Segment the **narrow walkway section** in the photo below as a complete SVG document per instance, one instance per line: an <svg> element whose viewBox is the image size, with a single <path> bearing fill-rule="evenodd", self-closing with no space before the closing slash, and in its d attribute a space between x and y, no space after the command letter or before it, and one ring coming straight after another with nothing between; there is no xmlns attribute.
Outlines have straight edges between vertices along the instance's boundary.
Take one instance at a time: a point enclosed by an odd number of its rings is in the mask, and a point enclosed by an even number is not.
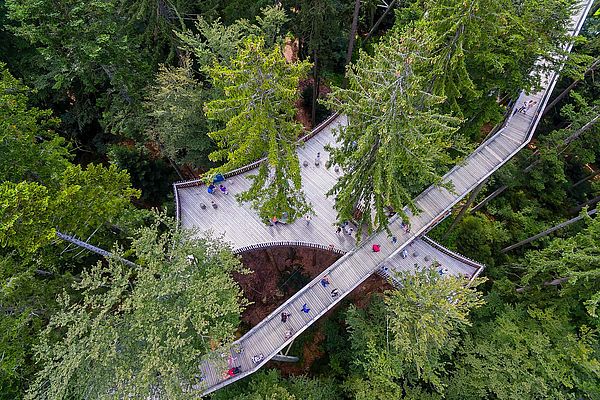
<svg viewBox="0 0 600 400"><path fill-rule="evenodd" d="M455 252L450 251L427 237L422 237L414 240L405 247L403 251L388 259L381 265L377 271L378 274L387 280L392 282L395 286L400 287L401 283L396 278L398 272L413 271L417 268L421 269L428 268L433 268L442 276L460 276L471 282L483 271L484 265Z"/></svg>
<svg viewBox="0 0 600 400"><path fill-rule="evenodd" d="M325 271L324 275L318 276L236 342L232 350L218 355L210 354L201 364L203 382L199 388L206 395L256 371L361 283L408 247L411 242L431 228L458 202L485 179L504 164L529 142L536 128L559 75L553 72L542 78L542 91L531 95L522 94L517 102L517 108L525 101L534 101L535 105L528 110L528 114L515 113L500 131L477 148L462 165L455 167L444 177L444 181L454 183L453 192L437 187L430 187L414 200L421 213L415 216L409 214L410 233L406 232L400 218L393 218L389 227L398 240L391 244L386 232L379 232L363 240L359 246L349 251ZM593 1L588 0L573 14L570 32L573 37L579 32ZM291 314L285 323L281 320L282 312ZM371 247L376 244L380 246L380 252L373 252ZM322 279L326 274L329 285L322 285ZM245 227L240 223L237 228L243 231ZM570 52L571 44L564 49Z"/></svg>

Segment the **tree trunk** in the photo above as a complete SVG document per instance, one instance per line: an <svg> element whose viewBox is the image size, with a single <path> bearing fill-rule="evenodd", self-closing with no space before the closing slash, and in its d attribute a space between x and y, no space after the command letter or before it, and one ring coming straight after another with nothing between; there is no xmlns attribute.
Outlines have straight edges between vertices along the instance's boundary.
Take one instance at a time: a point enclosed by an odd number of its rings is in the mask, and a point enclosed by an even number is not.
<svg viewBox="0 0 600 400"><path fill-rule="evenodd" d="M472 214L480 209L486 204L490 201L492 200L505 191L508 187L507 185L504 185L497 189L485 198L473 208L472 208L470 213Z"/></svg>
<svg viewBox="0 0 600 400"><path fill-rule="evenodd" d="M364 40L365 43L369 40L379 26L392 8L395 4L397 0L392 0L389 4L386 9L382 15L375 23L370 30L366 36Z"/></svg>
<svg viewBox="0 0 600 400"><path fill-rule="evenodd" d="M547 281L542 284L545 286L557 286L562 284L568 281L569 278L565 277L561 277L563 278L558 278L551 281ZM516 292L521 293L525 291L528 287L528 286L524 287L516 288Z"/></svg>
<svg viewBox="0 0 600 400"><path fill-rule="evenodd" d="M576 207L572 208L568 211L570 215L571 214L575 214L578 213L585 207L590 205L594 205L600 202L600 196L597 196L581 204Z"/></svg>
<svg viewBox="0 0 600 400"><path fill-rule="evenodd" d="M353 17L349 39L348 47L344 66L346 67L350 62L352 58L353 50L356 34L357 34L358 20L360 8L360 0L356 0L354 10ZM347 78L345 75L342 87L343 85L344 89L347 85Z"/></svg>
<svg viewBox="0 0 600 400"><path fill-rule="evenodd" d="M114 258L122 262L131 267L138 267L135 263L116 255L108 251L92 245L88 243L78 239L72 236L64 234L56 230L57 237L63 240L71 243L83 249L88 250L102 256L106 258Z"/></svg>
<svg viewBox="0 0 600 400"><path fill-rule="evenodd" d="M311 108L311 120L313 129L316 125L316 113L317 103L319 92L319 67L317 54L316 50L313 50L313 92Z"/></svg>
<svg viewBox="0 0 600 400"><path fill-rule="evenodd" d="M557 225L531 237L517 243L509 246L501 250L502 253L504 253L532 242L553 232L557 230L572 224L584 218L581 215L564 222ZM595 209L588 212L587 211L587 215L592 215L596 213L598 209Z"/></svg>
<svg viewBox="0 0 600 400"><path fill-rule="evenodd" d="M600 169L582 179L575 183L569 188L572 189L589 180L592 179L597 176L600 175Z"/></svg>
<svg viewBox="0 0 600 400"><path fill-rule="evenodd" d="M179 177L181 180L185 180L178 166L170 157L166 156L166 157L170 164L176 172Z"/></svg>
<svg viewBox="0 0 600 400"><path fill-rule="evenodd" d="M449 234L460 221L461 221L469 207L470 207L481 190L485 184L487 179L481 183L471 192L470 196L467 201L460 210L458 214L450 226L445 232L442 237L442 241L447 238Z"/></svg>
<svg viewBox="0 0 600 400"><path fill-rule="evenodd" d="M548 105L547 105L542 114L542 117L546 115L551 109L555 107L557 103L561 101L565 96L569 94L571 90L581 82L581 79L579 79L574 81L565 89ZM596 59L584 73L584 76L593 71L600 65L600 59Z"/></svg>

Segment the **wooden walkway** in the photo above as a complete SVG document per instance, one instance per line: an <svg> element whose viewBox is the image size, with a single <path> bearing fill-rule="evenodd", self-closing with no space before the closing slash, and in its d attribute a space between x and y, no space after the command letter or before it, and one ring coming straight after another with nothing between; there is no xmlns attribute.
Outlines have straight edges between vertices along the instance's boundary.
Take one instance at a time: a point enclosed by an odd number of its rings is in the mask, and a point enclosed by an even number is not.
<svg viewBox="0 0 600 400"><path fill-rule="evenodd" d="M233 344L233 349L220 354L208 354L201 364L203 383L198 389L207 394L223 387L256 371L341 300L345 296L375 272L385 273L385 268L411 260L402 257L403 250L412 251L410 243L431 229L459 201L484 180L504 164L529 142L541 118L541 114L556 83L558 74L550 73L542 79L542 91L529 95L522 93L516 104L520 106L525 101L536 101L535 106L528 110L528 114L517 113L507 120L504 127L492 137L483 143L460 165L455 167L445 175L444 181L453 183L454 191L436 187L429 187L414 200L418 208L423 211L418 215L413 215L408 211L411 233L403 232L400 218L392 218L389 227L397 238L397 243L392 243L385 232L379 232L364 239L358 247L352 248L322 274L318 276ZM230 213L220 214L196 217L199 225L214 219L229 226L223 234L228 235L230 230L241 231L241 235L259 235L261 243L276 242L285 237L284 226L267 236L260 236L261 232L253 232L245 226L245 219L235 221ZM186 195L176 187L176 197L184 226L196 225L192 222L193 213L186 214L188 206L202 200ZM582 7L573 14L570 32L573 36L578 33L593 1L587 0ZM241 373L229 378L223 374L229 367L240 367ZM292 315L285 324L280 321L281 312L288 312ZM323 287L320 281L326 273L331 283L328 287ZM382 250L376 253L371 251L372 244L379 244ZM332 243L333 236L325 236L326 240L320 243ZM335 234L334 228L323 221L324 226ZM306 313L301 311L305 304L311 310ZM239 182L233 182L229 188L233 191ZM323 181L315 182L317 188L324 186ZM335 288L339 294L333 298L331 292ZM319 215L310 223L316 226L316 219L324 218ZM427 249L436 247L431 243L426 243ZM305 186L306 195L310 194L311 188ZM223 197L223 201L234 201ZM565 49L570 52L570 45ZM347 243L345 248L352 247ZM315 237L321 233L315 232Z"/></svg>
<svg viewBox="0 0 600 400"><path fill-rule="evenodd" d="M301 168L303 190L315 213L308 225L302 218L291 224L280 224L270 226L261 221L255 210L247 203L239 205L234 196L248 189L251 183L247 176L253 174L252 170L239 174L230 174L224 183L229 192L228 196L222 193L209 194L205 185L197 186L197 181L178 183L173 186L178 198L177 204L178 216L182 226L189 228L198 228L204 231L211 230L214 234L223 235L224 240L230 243L234 251L262 245L290 242L299 242L310 243L328 248L330 244L345 253L355 247L354 237L345 234L337 235L335 224L337 215L334 209L334 199L324 194L333 187L342 172L325 166L330 154L323 147L328 144L335 144L333 130L347 123L346 116L334 116L324 123L321 128L317 128L308 140L298 150L298 155L301 166L306 161L309 165ZM319 166L315 165L316 154L320 154ZM218 209L212 209L211 200L217 204Z"/></svg>

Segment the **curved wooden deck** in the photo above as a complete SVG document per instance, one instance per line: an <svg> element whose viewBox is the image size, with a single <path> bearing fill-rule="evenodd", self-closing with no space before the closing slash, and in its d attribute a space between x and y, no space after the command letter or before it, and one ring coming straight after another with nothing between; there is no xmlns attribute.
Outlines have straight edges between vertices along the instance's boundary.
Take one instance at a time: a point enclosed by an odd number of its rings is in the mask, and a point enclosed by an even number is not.
<svg viewBox="0 0 600 400"><path fill-rule="evenodd" d="M550 73L542 79L542 91L529 95L522 93L516 104L520 105L527 100L537 101L536 105L528 111L529 115L517 113L508 119L502 129L483 143L460 165L455 167L445 175L444 181L454 183L453 192L439 187L429 187L414 200L421 212L417 217L408 213L411 233L404 233L400 218L393 218L389 227L399 241L392 244L385 232L376 233L365 239L355 248L348 239L336 245L349 251L325 271L332 283L326 289L319 283L323 275L318 276L232 345L234 349L220 355L210 354L202 362L203 386L198 388L206 395L256 371L367 278L377 271L385 274L386 268L407 263L409 269L411 259L401 257L403 250L411 248L410 244L434 226L459 201L484 180L504 164L529 142L541 118L541 114L557 81L558 73ZM227 212L237 207L232 198L223 196L218 210L197 216L187 210L203 199L201 192L182 192L176 187L177 197L183 226L214 225L226 224L225 238L233 242L236 248L257 244L248 242L268 243L284 241L295 228L285 226L254 232L252 217L239 218ZM322 214L318 211L311 224L314 229L315 240L322 244L336 239L335 230L328 221L334 221L334 215L328 220L328 210L324 209ZM581 8L574 13L570 32L573 36L578 33L592 4L592 0L587 0ZM306 182L305 191L312 203L311 191L324 192L324 181ZM454 260L461 257L431 243L426 243L424 248L439 251L436 257L449 256ZM306 159L312 162L319 145L310 146L310 141L301 151L305 152L300 161ZM228 367L228 359L231 366L240 366L242 373L228 379L222 375ZM228 188L233 191L244 184L241 180L230 183ZM293 314L285 324L280 321L282 311ZM381 251L376 253L370 251L373 244L381 244ZM323 164L319 167L309 164L309 168L318 168L327 177L331 173L324 171ZM334 298L330 295L333 288L338 290L339 295ZM305 303L311 310L307 313L300 311ZM253 356L262 355L261 361L253 362ZM317 227L325 229L325 233L316 232ZM235 235L240 235L240 242L235 242ZM340 124L341 118L329 125ZM322 226L317 223L319 218L323 218ZM565 50L570 51L570 44Z"/></svg>
<svg viewBox="0 0 600 400"><path fill-rule="evenodd" d="M204 231L210 230L217 235L223 235L224 240L230 243L234 251L254 246L287 242L303 242L328 247L332 245L343 253L355 247L355 241L353 237L344 234L340 235L336 234L336 215L333 198L324 195L333 186L342 172L336 172L334 168L324 167L330 155L323 149L326 144L334 144L333 130L339 126L347 123L345 116L334 116L323 125L323 129L316 129L297 151L301 165L306 161L309 165L301 168L302 180L304 192L315 213L308 225L305 220L300 219L290 224L278 224L271 226L265 224L248 204L239 204L235 199L235 194L247 190L251 183L247 176L253 174L252 169L238 174L227 174L225 184L229 192L228 196L222 193L209 194L206 187L197 181L177 183L173 186L178 198L177 206L178 214L182 226L198 228ZM315 165L316 154L320 154L319 166ZM219 208L213 209L210 202L214 200Z"/></svg>

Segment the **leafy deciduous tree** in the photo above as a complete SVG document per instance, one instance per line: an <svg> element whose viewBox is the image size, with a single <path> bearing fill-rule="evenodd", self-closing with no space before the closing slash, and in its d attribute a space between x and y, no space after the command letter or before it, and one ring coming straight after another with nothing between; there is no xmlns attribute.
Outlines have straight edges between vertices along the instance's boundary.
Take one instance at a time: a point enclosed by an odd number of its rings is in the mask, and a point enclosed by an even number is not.
<svg viewBox="0 0 600 400"><path fill-rule="evenodd" d="M201 383L198 367L203 356L211 351L211 344L224 344L232 340L246 302L242 298L241 290L231 277L232 271L240 271L239 261L224 244L209 238L191 239L192 233L174 228L172 222L168 222L169 228L164 234L158 224L138 230L131 247L137 257L139 268L131 269L113 258L106 267L100 263L81 274L81 281L73 286L83 294L82 302L73 304L68 296L63 296L60 300L62 310L53 316L36 349L38 358L43 366L30 388L27 398L62 399L66 397L85 398L101 398L107 396L142 398L155 395L171 399L196 397L197 393L191 390L192 385ZM56 342L52 339L56 333L62 337Z"/></svg>
<svg viewBox="0 0 600 400"><path fill-rule="evenodd" d="M594 355L593 345L594 337L590 329L584 327L578 332L569 324L564 315L558 310L517 307L505 306L492 321L481 323L476 326L458 355L459 360L456 364L456 371L450 380L446 396L447 399L477 399L486 398L509 399L527 398L580 399L592 399L600 395L600 362Z"/></svg>

